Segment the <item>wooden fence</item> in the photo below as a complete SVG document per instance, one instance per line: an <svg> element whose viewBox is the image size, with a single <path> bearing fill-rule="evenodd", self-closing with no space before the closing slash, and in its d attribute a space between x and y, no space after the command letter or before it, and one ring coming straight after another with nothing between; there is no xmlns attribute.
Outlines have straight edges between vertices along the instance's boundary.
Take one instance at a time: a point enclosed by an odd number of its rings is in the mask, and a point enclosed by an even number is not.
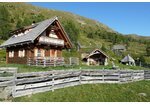
<svg viewBox="0 0 150 105"><path fill-rule="evenodd" d="M11 68L6 67L8 68L4 67L0 67L0 98L5 98L5 99L14 93L16 84L15 85L17 70L17 68L13 68L9 67Z"/></svg>
<svg viewBox="0 0 150 105"><path fill-rule="evenodd" d="M67 87L83 84L96 83L125 83L135 81L143 80L144 78L144 71L126 71L104 70L93 70L95 71L85 70L81 71L77 70L72 70L74 71L55 71L41 72L23 73L18 73L17 75L16 86L16 90L13 95L13 97L18 97L26 95L31 94L48 91L50 90L54 91L53 90L62 88Z"/></svg>
<svg viewBox="0 0 150 105"><path fill-rule="evenodd" d="M103 83L119 83L119 84L142 80L144 80L144 73L146 73L142 70L81 70L54 70L56 71L37 72L19 73L15 74L15 75L12 80L13 82L10 82L9 80L9 85L12 83L13 86L14 84L12 91L12 96L14 97L18 97L36 93L48 91L53 91L56 89L78 85L84 84ZM0 86L7 86L8 84L6 80L5 82L1 83L0 82Z"/></svg>
<svg viewBox="0 0 150 105"><path fill-rule="evenodd" d="M29 65L38 66L44 66L42 67L51 66L58 66L71 65L71 66L74 65L79 65L79 58L73 57L68 58L64 59L63 57L41 57L43 58L36 57L38 58L34 57L36 58L30 58L27 60L27 64Z"/></svg>
<svg viewBox="0 0 150 105"><path fill-rule="evenodd" d="M70 58L65 58L65 64L68 65L72 66L77 65L79 65L79 58L75 57L68 57Z"/></svg>
<svg viewBox="0 0 150 105"><path fill-rule="evenodd" d="M36 58L29 58L27 62L28 65L41 66L45 66L43 67L50 66L63 66L64 64L64 58L62 57L45 57L41 58L37 57L38 58L34 57Z"/></svg>
<svg viewBox="0 0 150 105"><path fill-rule="evenodd" d="M9 67L11 68L7 67L0 67L0 86L7 86L12 84L13 81L14 83L16 76L17 72L17 68L13 68Z"/></svg>
<svg viewBox="0 0 150 105"><path fill-rule="evenodd" d="M149 80L150 80L150 70L145 70L144 73L144 79Z"/></svg>

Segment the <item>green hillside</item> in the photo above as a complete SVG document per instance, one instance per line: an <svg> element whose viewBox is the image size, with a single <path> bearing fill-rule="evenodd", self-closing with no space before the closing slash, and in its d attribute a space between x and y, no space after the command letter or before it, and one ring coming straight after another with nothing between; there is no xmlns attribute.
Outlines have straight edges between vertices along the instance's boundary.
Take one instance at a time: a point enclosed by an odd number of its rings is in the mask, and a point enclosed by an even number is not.
<svg viewBox="0 0 150 105"><path fill-rule="evenodd" d="M123 56L129 53L130 54L135 58L140 57L144 58L143 62L144 60L148 58L146 50L147 45L150 43L149 38L136 36L130 35L124 35L120 33L119 33L105 25L97 21L93 20L74 14L67 12L55 10L51 10L44 8L33 6L31 4L23 3L0 3L0 43L3 43L2 42L10 37L9 32L17 28L23 27L24 26L31 25L32 21L38 22L51 17L58 16L58 17L72 41L74 44L74 49L69 54L80 57L80 53L90 51L93 49L98 48L105 47L105 52L110 56L116 59L120 59ZM114 54L111 50L111 49L114 44L120 44L127 45L128 49L122 56L118 56ZM79 53L75 53L78 41L81 44L82 48ZM5 52L2 50L0 50L0 55L1 57L5 57ZM69 52L65 52L64 55L67 56ZM148 60L145 61L149 62Z"/></svg>

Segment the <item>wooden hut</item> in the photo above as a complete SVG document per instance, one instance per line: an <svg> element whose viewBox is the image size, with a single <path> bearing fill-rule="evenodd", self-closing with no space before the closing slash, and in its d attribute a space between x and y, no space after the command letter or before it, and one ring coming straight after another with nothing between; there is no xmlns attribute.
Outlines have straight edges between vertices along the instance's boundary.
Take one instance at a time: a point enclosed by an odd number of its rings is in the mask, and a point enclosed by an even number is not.
<svg viewBox="0 0 150 105"><path fill-rule="evenodd" d="M112 49L114 51L118 51L122 52L126 51L126 47L123 45L114 45Z"/></svg>
<svg viewBox="0 0 150 105"><path fill-rule="evenodd" d="M135 66L135 61L128 53L128 55L124 57L121 61L122 63L127 65L131 65Z"/></svg>
<svg viewBox="0 0 150 105"><path fill-rule="evenodd" d="M82 61L86 62L87 65L108 65L108 59L109 57L102 51L98 49L96 49L90 53L83 58Z"/></svg>
<svg viewBox="0 0 150 105"><path fill-rule="evenodd" d="M67 34L59 21L57 17L53 17L53 18L45 20L41 22L32 24L31 26L23 27L13 31L10 33L12 36L0 46L2 48L6 48L6 62L8 63L27 64L28 60L31 59L35 60L40 59L48 59L52 61L53 61L53 59L60 61L64 60L63 59L62 54L62 50L65 49L71 49L73 46Z"/></svg>
<svg viewBox="0 0 150 105"><path fill-rule="evenodd" d="M112 50L116 55L121 56L123 53L124 52L126 51L126 47L123 45L114 45L112 48Z"/></svg>

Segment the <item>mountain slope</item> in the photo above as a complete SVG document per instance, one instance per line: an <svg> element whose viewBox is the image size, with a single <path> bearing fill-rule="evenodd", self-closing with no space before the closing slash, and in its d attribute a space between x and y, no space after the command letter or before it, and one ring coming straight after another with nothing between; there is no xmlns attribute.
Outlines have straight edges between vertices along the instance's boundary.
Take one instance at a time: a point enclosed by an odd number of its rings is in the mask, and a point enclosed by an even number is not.
<svg viewBox="0 0 150 105"><path fill-rule="evenodd" d="M113 30L107 26L97 21L93 20L77 15L67 12L55 10L51 10L44 8L33 6L31 4L23 3L0 3L0 40L4 40L9 39L7 38L11 36L8 33L13 30L24 26L32 24L33 21L38 22L55 16L59 16L58 17L65 29L75 46L74 48L78 45L78 41L81 44L82 48L81 53L87 51L91 51L91 50L96 48L100 48L103 46L105 46L107 50L106 51L110 56L115 57L117 57L110 51L111 47L115 44L121 44L128 45L128 50L125 54L129 53L135 56L136 57L140 55L144 55L146 52L145 53L146 46L149 42L148 38L138 36L134 37L131 35L124 35ZM74 53L75 56L79 56L80 54L78 55Z"/></svg>

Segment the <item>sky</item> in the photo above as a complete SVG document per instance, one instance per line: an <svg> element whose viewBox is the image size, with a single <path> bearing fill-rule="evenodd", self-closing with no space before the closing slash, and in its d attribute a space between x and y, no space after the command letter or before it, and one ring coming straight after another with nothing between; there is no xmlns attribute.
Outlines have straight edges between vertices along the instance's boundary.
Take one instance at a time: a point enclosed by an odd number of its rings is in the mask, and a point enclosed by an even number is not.
<svg viewBox="0 0 150 105"><path fill-rule="evenodd" d="M69 2L71 3L65 2L30 2L30 4L46 8L58 10L65 11L77 14L88 18L96 20L108 26L114 30L119 32L123 34L136 34L144 36L150 36L150 2L148 3L131 3L133 2L127 3L119 3L111 2L107 3L103 2L79 2Z"/></svg>

